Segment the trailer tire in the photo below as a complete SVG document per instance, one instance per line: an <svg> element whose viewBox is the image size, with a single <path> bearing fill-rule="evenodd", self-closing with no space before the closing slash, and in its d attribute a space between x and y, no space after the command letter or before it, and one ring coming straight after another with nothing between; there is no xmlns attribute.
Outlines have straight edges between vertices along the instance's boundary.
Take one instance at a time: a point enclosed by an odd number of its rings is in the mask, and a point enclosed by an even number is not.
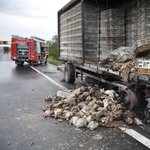
<svg viewBox="0 0 150 150"><path fill-rule="evenodd" d="M74 83L75 81L75 70L74 66L70 63L66 63L65 65L64 72L64 77L66 82L69 83Z"/></svg>

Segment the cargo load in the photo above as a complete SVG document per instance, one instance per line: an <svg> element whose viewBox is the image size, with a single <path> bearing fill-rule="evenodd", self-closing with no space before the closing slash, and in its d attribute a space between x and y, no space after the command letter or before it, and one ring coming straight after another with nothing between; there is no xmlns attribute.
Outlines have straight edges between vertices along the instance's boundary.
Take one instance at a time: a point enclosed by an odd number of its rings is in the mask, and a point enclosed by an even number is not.
<svg viewBox="0 0 150 150"><path fill-rule="evenodd" d="M125 102L132 105L133 110L140 106L146 107L147 103L150 99L150 54L150 1L144 0L137 1L137 0L107 0L72 0L58 11L58 46L59 58L64 65L64 77L66 82L70 83L74 83L76 80L82 83L86 81L108 84L122 93L123 98Z"/></svg>

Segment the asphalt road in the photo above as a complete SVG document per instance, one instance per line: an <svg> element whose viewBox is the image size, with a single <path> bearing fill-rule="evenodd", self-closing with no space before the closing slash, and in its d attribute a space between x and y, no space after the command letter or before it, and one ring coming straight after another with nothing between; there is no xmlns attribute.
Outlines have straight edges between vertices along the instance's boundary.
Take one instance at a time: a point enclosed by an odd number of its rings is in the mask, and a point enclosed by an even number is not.
<svg viewBox="0 0 150 150"><path fill-rule="evenodd" d="M65 121L60 123L52 118L43 118L42 106L45 104L44 98L48 95L54 96L58 90L69 89L75 89L76 83L68 85L66 82L61 83L60 81L63 77L63 73L57 70L57 66L50 64L39 66L35 66L34 69L27 64L21 67L15 65L15 62L10 60L10 54L0 54L0 120L0 150L8 150L6 149L15 150L69 150L124 150L144 150L148 149L148 148L121 130L117 128L110 128L100 127L93 131L85 128L81 129L77 129L69 124ZM148 139L150 139L149 133L141 128L135 127L134 131L135 130L141 133Z"/></svg>

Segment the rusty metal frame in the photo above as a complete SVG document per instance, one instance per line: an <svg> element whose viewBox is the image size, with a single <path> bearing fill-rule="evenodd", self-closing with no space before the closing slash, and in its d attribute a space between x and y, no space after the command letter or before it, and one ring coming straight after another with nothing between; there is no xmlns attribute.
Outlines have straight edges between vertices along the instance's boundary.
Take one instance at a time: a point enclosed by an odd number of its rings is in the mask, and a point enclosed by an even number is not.
<svg viewBox="0 0 150 150"><path fill-rule="evenodd" d="M120 83L111 82L107 80L105 80L101 77L96 76L91 74L78 69L75 69L75 74L76 80L82 83L84 83L83 80L83 75L85 75L96 80L100 81L100 82L114 86L116 86L120 88L120 90L125 90L126 89L126 85L118 84ZM78 74L81 74L81 79L78 78Z"/></svg>

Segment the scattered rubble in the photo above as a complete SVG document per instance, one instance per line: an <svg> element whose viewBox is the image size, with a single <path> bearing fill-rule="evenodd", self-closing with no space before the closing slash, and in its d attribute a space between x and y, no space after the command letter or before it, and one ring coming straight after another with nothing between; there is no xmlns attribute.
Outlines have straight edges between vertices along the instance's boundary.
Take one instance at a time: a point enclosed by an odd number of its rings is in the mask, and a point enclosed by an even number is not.
<svg viewBox="0 0 150 150"><path fill-rule="evenodd" d="M30 145L32 146L34 144L34 140L33 143L32 141Z"/></svg>
<svg viewBox="0 0 150 150"><path fill-rule="evenodd" d="M63 78L59 81L61 82L65 82L65 79Z"/></svg>
<svg viewBox="0 0 150 150"><path fill-rule="evenodd" d="M45 99L45 101L51 101L52 99L52 97L51 96L47 96Z"/></svg>
<svg viewBox="0 0 150 150"><path fill-rule="evenodd" d="M134 123L137 125L142 126L143 124L139 118L135 117L134 119Z"/></svg>
<svg viewBox="0 0 150 150"><path fill-rule="evenodd" d="M117 122L120 124L122 120L122 125L125 121L126 124L131 125L133 124L142 126L143 124L141 120L137 118L135 113L128 110L117 93L113 90L107 90L101 89L97 86L83 86L73 91L65 91L67 92L59 91L57 92L56 96L52 102L47 102L49 103L42 107L44 112L42 117L53 117L56 119L67 120L69 124L73 125L78 128L85 127L90 128L88 129L93 130L100 126L113 127L117 126Z"/></svg>
<svg viewBox="0 0 150 150"><path fill-rule="evenodd" d="M94 121L90 121L87 127L88 128L90 128L90 130L93 130L98 127L99 123L98 125L98 122Z"/></svg>
<svg viewBox="0 0 150 150"><path fill-rule="evenodd" d="M150 121L150 101L149 101L145 110L145 115L144 122L146 123Z"/></svg>
<svg viewBox="0 0 150 150"><path fill-rule="evenodd" d="M44 118L49 117L53 114L53 111L50 111L49 109L47 110L43 113L43 116Z"/></svg>

